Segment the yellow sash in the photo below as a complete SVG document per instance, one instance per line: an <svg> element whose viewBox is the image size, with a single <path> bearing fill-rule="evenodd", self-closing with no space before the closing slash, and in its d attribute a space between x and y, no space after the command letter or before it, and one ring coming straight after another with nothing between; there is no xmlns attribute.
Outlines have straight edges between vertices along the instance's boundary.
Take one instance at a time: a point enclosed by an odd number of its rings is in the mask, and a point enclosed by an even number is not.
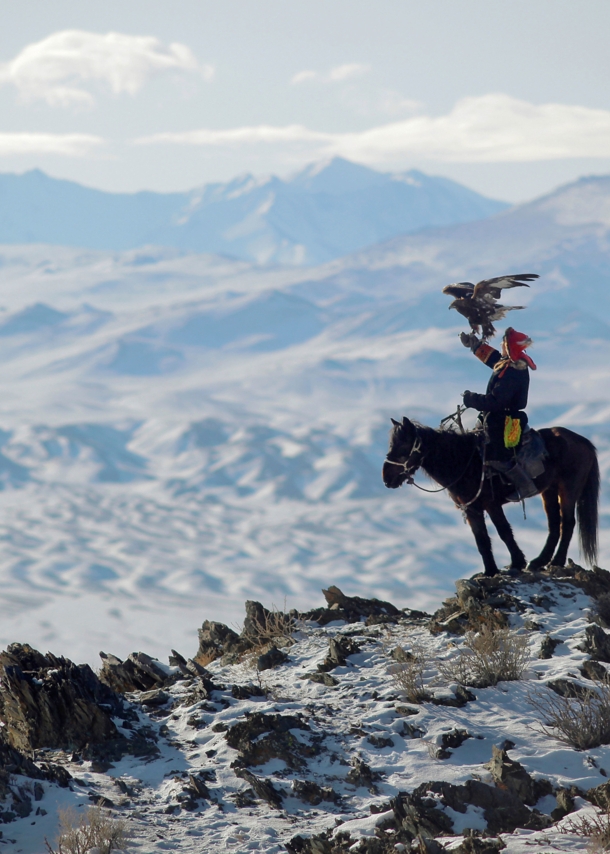
<svg viewBox="0 0 610 854"><path fill-rule="evenodd" d="M513 418L507 415L505 419L504 436L504 444L506 448L514 448L519 444L521 437L521 422L519 418Z"/></svg>

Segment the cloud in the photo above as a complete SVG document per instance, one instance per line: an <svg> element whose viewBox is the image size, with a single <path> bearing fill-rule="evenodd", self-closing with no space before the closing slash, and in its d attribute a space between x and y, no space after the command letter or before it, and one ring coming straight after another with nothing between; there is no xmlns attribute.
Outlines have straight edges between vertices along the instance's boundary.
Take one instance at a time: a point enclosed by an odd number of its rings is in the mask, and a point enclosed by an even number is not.
<svg viewBox="0 0 610 854"><path fill-rule="evenodd" d="M206 146L274 144L286 147L296 147L309 158L341 156L360 162L374 164L395 163L416 157L447 162L525 162L570 158L607 157L610 150L610 111L573 105L555 104L534 105L502 93L461 99L448 114L438 117L422 115L356 132L332 133L311 130L301 125L279 127L263 125L223 130L204 129L180 133L163 133L137 139L136 144L168 144Z"/></svg>
<svg viewBox="0 0 610 854"><path fill-rule="evenodd" d="M59 31L38 42L28 45L10 62L0 65L0 83L14 85L25 101L44 100L51 106L93 105L93 95L81 84L92 82L106 84L114 94L127 93L135 96L152 75L170 71L199 72L207 82L213 78L214 68L208 65L200 66L189 48L181 43L172 43L166 49L157 38L146 36L134 36L111 32L104 35L76 30Z"/></svg>
<svg viewBox="0 0 610 854"><path fill-rule="evenodd" d="M348 63L331 68L327 73L322 73L309 70L304 70L294 75L291 80L292 85L296 85L308 82L329 83L334 83L347 81L362 76L370 71L372 67L368 64L354 63Z"/></svg>
<svg viewBox="0 0 610 854"><path fill-rule="evenodd" d="M101 137L85 134L66 134L5 132L0 134L0 156L8 156L28 154L55 154L72 157L83 157L104 145L105 141Z"/></svg>

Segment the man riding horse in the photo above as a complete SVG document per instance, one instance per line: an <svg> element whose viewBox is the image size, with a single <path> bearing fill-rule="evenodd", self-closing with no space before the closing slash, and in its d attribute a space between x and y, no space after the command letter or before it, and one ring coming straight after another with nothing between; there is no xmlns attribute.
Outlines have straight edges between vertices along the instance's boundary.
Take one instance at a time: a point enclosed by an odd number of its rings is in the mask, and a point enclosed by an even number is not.
<svg viewBox="0 0 610 854"><path fill-rule="evenodd" d="M460 338L463 345L470 348L476 357L493 370L485 395L467 391L462 394L465 407L479 409L479 420L485 425L487 442L485 454L487 464L507 477L515 488L515 492L508 496L509 501L519 501L536 494L538 490L529 474L517 461L517 452L520 446L523 432L527 427L528 421L525 409L528 400L529 380L529 368L535 370L536 366L525 350L533 343L528 336L509 327L503 336L501 352L480 341L475 334L461 333Z"/></svg>

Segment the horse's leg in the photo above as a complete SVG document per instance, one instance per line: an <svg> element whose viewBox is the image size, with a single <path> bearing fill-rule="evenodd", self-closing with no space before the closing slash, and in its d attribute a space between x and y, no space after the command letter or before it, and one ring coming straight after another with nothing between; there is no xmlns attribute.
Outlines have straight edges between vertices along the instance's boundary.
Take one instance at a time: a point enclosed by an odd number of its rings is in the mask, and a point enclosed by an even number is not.
<svg viewBox="0 0 610 854"><path fill-rule="evenodd" d="M505 544L510 554L511 560L511 564L510 569L517 570L523 570L527 562L525 556L519 547L515 540L512 528L506 517L502 506L498 503L494 502L486 508L488 514L500 537Z"/></svg>
<svg viewBox="0 0 610 854"><path fill-rule="evenodd" d="M560 488L561 531L561 536L557 550L551 561L552 564L558 566L564 566L567 558L567 553L573 533L575 525L575 499L573 494L569 494L564 484Z"/></svg>
<svg viewBox="0 0 610 854"><path fill-rule="evenodd" d="M493 555L491 540L489 536L485 522L483 510L470 507L466 510L466 517L474 535L477 547L483 561L486 576L492 576L498 574L498 568Z"/></svg>
<svg viewBox="0 0 610 854"><path fill-rule="evenodd" d="M549 533L544 546L540 554L529 563L528 569L535 571L549 564L555 548L560 539L561 527L561 513L557 488L553 485L548 488L541 496L544 508L547 516Z"/></svg>

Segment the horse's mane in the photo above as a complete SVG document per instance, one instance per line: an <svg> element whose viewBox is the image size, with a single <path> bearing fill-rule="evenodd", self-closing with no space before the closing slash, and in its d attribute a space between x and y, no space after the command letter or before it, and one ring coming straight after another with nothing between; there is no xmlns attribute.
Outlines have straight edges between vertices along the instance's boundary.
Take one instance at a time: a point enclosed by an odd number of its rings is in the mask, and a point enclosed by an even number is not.
<svg viewBox="0 0 610 854"><path fill-rule="evenodd" d="M465 458L473 451L473 446L476 441L475 432L458 433L451 430L445 430L428 426L415 421L410 422L416 429L422 440L424 447L428 444L425 439L429 438L433 440L437 457L441 458L446 466L451 469L457 466L463 466ZM400 441L403 424L393 426L390 436L392 444L393 440Z"/></svg>

